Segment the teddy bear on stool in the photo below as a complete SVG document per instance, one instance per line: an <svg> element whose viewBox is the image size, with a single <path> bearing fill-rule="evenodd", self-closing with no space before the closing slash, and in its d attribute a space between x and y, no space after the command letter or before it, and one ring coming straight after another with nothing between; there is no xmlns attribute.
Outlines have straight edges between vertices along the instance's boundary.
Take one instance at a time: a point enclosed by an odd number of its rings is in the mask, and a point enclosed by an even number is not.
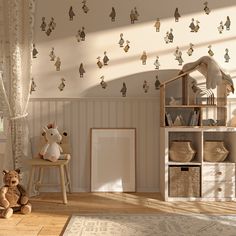
<svg viewBox="0 0 236 236"><path fill-rule="evenodd" d="M10 218L15 211L19 211L23 214L28 214L31 212L31 208L32 208L25 190L22 185L19 184L20 180L20 171L21 170L18 169L9 171L4 170L3 172L4 178L3 177L4 185L4 186L0 188L0 206L4 208L1 214L3 218Z"/></svg>

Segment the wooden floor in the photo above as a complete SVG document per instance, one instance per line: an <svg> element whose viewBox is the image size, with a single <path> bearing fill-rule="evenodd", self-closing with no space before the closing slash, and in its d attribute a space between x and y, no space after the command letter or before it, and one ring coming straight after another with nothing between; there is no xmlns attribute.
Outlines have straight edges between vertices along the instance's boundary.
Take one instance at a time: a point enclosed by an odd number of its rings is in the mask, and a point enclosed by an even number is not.
<svg viewBox="0 0 236 236"><path fill-rule="evenodd" d="M225 214L236 214L236 202L164 202L158 193L75 193L68 195L69 204L65 205L61 203L61 193L45 193L37 197L30 198L33 206L33 212L29 215L23 215L16 213L8 220L0 218L0 236L20 236L37 235L41 236L52 235L60 235L61 232L70 215L74 213L154 213L190 213Z"/></svg>

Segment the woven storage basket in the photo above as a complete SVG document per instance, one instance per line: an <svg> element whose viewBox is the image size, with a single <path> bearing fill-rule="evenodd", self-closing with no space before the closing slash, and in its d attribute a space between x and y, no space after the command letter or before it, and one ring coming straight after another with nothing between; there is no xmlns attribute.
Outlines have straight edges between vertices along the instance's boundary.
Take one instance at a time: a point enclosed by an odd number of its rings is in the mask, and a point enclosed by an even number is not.
<svg viewBox="0 0 236 236"><path fill-rule="evenodd" d="M229 153L229 151L225 148L224 143L223 141L205 141L204 144L204 161L213 162L222 162L225 160Z"/></svg>
<svg viewBox="0 0 236 236"><path fill-rule="evenodd" d="M191 143L190 141L173 141L171 144L169 152L169 156L171 161L182 162L190 162L194 157L196 153L196 151L192 148Z"/></svg>

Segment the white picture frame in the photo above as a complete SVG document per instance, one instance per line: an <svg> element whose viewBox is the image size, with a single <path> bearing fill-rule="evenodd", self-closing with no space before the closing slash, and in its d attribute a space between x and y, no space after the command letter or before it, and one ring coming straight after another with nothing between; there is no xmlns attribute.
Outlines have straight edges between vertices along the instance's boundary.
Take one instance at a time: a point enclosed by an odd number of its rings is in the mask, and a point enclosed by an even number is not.
<svg viewBox="0 0 236 236"><path fill-rule="evenodd" d="M136 128L105 128L92 128L91 131L91 192L135 192L136 190L135 168L136 162Z"/></svg>

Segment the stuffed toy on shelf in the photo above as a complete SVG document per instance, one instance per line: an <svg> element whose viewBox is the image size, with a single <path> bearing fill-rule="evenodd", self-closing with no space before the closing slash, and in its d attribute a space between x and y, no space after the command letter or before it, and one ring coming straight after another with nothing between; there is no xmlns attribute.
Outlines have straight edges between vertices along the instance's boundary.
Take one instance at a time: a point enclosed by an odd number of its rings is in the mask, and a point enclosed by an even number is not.
<svg viewBox="0 0 236 236"><path fill-rule="evenodd" d="M45 17L42 17L42 22L40 26L40 27L42 31L46 31L46 27L47 25L45 21Z"/></svg>
<svg viewBox="0 0 236 236"><path fill-rule="evenodd" d="M226 30L230 30L231 21L228 15L225 23L226 24L224 24L226 28Z"/></svg>
<svg viewBox="0 0 236 236"><path fill-rule="evenodd" d="M59 90L62 91L64 90L65 86L65 79L63 78L61 78L61 82L59 86L58 87Z"/></svg>
<svg viewBox="0 0 236 236"><path fill-rule="evenodd" d="M38 50L36 48L35 44L33 44L32 56L33 58L37 58Z"/></svg>
<svg viewBox="0 0 236 236"><path fill-rule="evenodd" d="M108 58L106 50L104 53L103 62L104 66L108 65L109 58Z"/></svg>
<svg viewBox="0 0 236 236"><path fill-rule="evenodd" d="M160 30L161 22L160 24L160 20L158 17L154 25L155 29L156 27L156 32L159 32Z"/></svg>
<svg viewBox="0 0 236 236"><path fill-rule="evenodd" d="M83 0L82 2L83 6L82 4L82 8L84 12L84 13L88 13L89 9L87 5L86 4L86 0Z"/></svg>
<svg viewBox="0 0 236 236"><path fill-rule="evenodd" d="M73 16L74 18L75 14L73 10L73 8L71 5L68 13L69 15L69 20L72 21L73 21Z"/></svg>
<svg viewBox="0 0 236 236"><path fill-rule="evenodd" d="M228 47L227 49L226 47L225 52L224 58L226 63L228 63L230 59Z"/></svg>
<svg viewBox="0 0 236 236"><path fill-rule="evenodd" d="M85 73L85 69L84 68L83 63L81 63L79 68L80 78L83 78L83 74Z"/></svg>
<svg viewBox="0 0 236 236"><path fill-rule="evenodd" d="M113 6L111 12L109 15L109 17L110 17L112 22L116 21L115 20L116 14L115 8Z"/></svg>
<svg viewBox="0 0 236 236"><path fill-rule="evenodd" d="M13 213L19 211L23 214L27 214L31 213L32 207L29 201L28 195L25 189L20 183L20 169L15 169L17 170L6 171L8 170L3 170L3 180L4 184L5 185L0 188L0 206L4 209L1 209L1 215L2 217L7 219L11 217Z"/></svg>
<svg viewBox="0 0 236 236"><path fill-rule="evenodd" d="M120 39L118 43L120 46L120 47L124 47L123 46L125 42L123 38L123 33L120 34Z"/></svg>
<svg viewBox="0 0 236 236"><path fill-rule="evenodd" d="M174 13L175 21L176 22L178 22L180 17L181 17L180 12L179 14L178 8L176 8Z"/></svg>
<svg viewBox="0 0 236 236"><path fill-rule="evenodd" d="M147 55L146 51L143 51L143 53L140 58L141 62L142 60L142 65L146 65Z"/></svg>

